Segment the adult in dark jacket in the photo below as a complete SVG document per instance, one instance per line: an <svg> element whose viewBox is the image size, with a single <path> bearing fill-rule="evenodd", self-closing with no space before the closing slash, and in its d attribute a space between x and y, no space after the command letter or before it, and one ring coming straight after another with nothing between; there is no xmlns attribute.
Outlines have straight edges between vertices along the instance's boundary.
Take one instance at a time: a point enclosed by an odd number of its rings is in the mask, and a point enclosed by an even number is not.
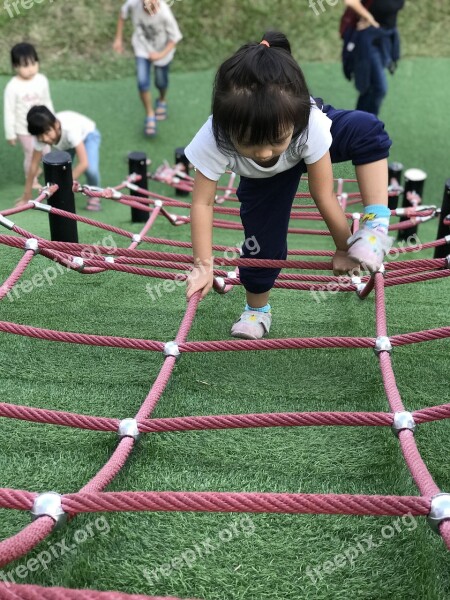
<svg viewBox="0 0 450 600"><path fill-rule="evenodd" d="M351 58L346 65L344 57L344 72L349 79L354 75L355 85L360 94L355 108L378 115L383 100L387 92L387 85L386 68L392 73L400 56L400 41L397 26L397 14L403 8L405 0L367 0L363 3L359 0L345 0L345 4L356 12L360 17L354 35L347 41L347 48L351 48L351 53L346 55Z"/></svg>

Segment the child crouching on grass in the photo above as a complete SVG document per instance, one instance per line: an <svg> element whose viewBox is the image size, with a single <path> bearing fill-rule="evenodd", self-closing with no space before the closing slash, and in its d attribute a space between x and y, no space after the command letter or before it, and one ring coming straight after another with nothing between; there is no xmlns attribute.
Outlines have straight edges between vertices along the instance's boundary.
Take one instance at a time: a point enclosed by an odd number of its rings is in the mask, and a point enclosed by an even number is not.
<svg viewBox="0 0 450 600"><path fill-rule="evenodd" d="M45 106L35 106L28 111L27 120L29 133L34 136L34 148L30 167L27 176L24 192L17 205L25 204L32 197L32 183L40 166L43 148L48 144L57 150L70 152L72 158L77 157L77 163L73 170L73 179L77 180L81 175L85 174L88 185L100 186L99 159L99 152L101 141L101 136L94 121L79 113L72 111L64 111L54 114ZM99 198L88 198L87 210L97 211L101 209L101 204Z"/></svg>

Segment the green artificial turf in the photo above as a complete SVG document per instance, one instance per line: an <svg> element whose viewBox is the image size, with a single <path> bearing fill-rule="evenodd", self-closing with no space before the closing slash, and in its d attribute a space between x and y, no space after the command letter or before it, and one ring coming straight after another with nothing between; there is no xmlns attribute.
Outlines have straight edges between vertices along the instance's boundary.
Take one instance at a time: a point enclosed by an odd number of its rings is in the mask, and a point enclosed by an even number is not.
<svg viewBox="0 0 450 600"><path fill-rule="evenodd" d="M395 519L365 517L166 513L110 513L79 516L28 555L3 569L24 583L218 600L375 599L379 598L442 600L450 596L449 557L442 540L431 532L423 518L401 522L388 540ZM240 491L416 495L417 491L406 468L396 439L387 428L305 427L155 434L144 436L119 476L108 486L108 490ZM157 417L291 411L388 411L377 361L371 350L321 350L187 354L182 357L153 415ZM133 417L149 390L164 360L158 353L53 343L0 334L1 396L3 402L117 418ZM2 300L1 320L58 330L168 341L174 338L186 306L182 287L153 303L145 288L157 280L113 272L92 276L69 273L12 301ZM117 185L127 173L127 152L141 150L153 159L153 169L166 159L172 163L174 148L188 143L208 114L213 71L172 75L169 121L162 123L156 140L142 138L142 116L133 78L100 82L52 81L52 93L57 110L70 108L94 117L103 136L102 171L104 185ZM404 60L393 80L381 115L394 141L391 158L428 172L424 202L440 203L445 179L449 177L446 122L449 59ZM0 419L1 486L34 491L76 492L103 466L116 446L116 435ZM374 295L362 302L354 294L335 294L317 303L309 292L275 290L271 299L274 317L271 337L375 336ZM394 348L393 365L402 400L409 411L448 402L448 340ZM388 288L386 295L389 335L448 325L449 281L445 280ZM244 296L240 288L225 296L210 294L201 304L188 340L228 339L230 325L240 312ZM441 490L450 490L448 465L449 423L441 422L419 426L416 437L422 455ZM338 106L352 108L356 96L353 88L342 80L338 64L305 64L305 71L313 92ZM0 146L2 171L0 209L8 208L21 191L22 176L20 149ZM105 202L98 219L138 233L139 225L130 223L129 208ZM11 536L30 521L26 513L1 510L0 539ZM31 211L14 219L20 226L42 236L49 236L46 214ZM25 565L63 540L76 548L31 572ZM159 217L150 233L158 237L189 240L188 227L175 228ZM5 280L22 255L22 251L0 247L0 275ZM332 248L329 237L291 237L291 248ZM81 224L78 233L82 242L99 243L108 234ZM214 242L234 245L241 241L240 232L217 230ZM437 221L421 225L418 238L423 242L436 238ZM24 280L48 267L47 260L38 255L24 274ZM353 556L356 548L359 555L337 567L335 556ZM335 174L353 176L350 165L340 165ZM87 217L83 197L77 196L77 211ZM115 243L125 246L124 240L114 236ZM368 549L370 535L377 547ZM431 250L419 255L431 258Z"/></svg>

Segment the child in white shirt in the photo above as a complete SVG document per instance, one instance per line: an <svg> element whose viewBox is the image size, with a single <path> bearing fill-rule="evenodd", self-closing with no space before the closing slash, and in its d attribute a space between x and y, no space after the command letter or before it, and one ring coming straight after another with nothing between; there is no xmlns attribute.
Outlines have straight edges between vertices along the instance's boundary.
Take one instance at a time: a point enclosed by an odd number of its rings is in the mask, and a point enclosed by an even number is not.
<svg viewBox="0 0 450 600"><path fill-rule="evenodd" d="M44 148L46 143L57 150L69 152L72 158L77 157L77 163L73 171L73 179L77 180L84 172L88 185L100 187L99 158L99 152L101 141L101 136L94 121L83 115L73 111L64 111L54 114L49 111L45 106L33 106L27 116L28 132L34 136L33 151L30 168L27 177L23 196L18 200L17 205L26 203L31 197L32 181L38 171ZM101 210L100 200L96 198L88 198L87 210Z"/></svg>
<svg viewBox="0 0 450 600"><path fill-rule="evenodd" d="M119 16L113 48L116 52L123 53L123 30L124 22L131 13L134 31L132 38L132 44L136 61L137 79L139 94L146 113L144 125L144 135L151 137L156 136L156 121L161 121L167 119L167 107L166 96L169 80L169 67L174 56L177 43L183 38L171 9L164 0L127 0L122 6ZM153 108L150 90L150 74L152 63L155 68L155 85L159 92L159 97L155 103L155 109Z"/></svg>
<svg viewBox="0 0 450 600"><path fill-rule="evenodd" d="M50 95L48 80L43 74L39 73L39 61L36 49L29 43L18 43L11 50L11 62L16 74L8 83L4 91L4 120L5 136L8 143L14 147L18 140L24 150L24 165L25 178L29 170L33 151L33 138L28 132L26 116L31 107L37 105L45 105L49 110L54 111L53 105ZM35 190L40 187L36 177L31 184ZM46 146L44 153L49 150Z"/></svg>

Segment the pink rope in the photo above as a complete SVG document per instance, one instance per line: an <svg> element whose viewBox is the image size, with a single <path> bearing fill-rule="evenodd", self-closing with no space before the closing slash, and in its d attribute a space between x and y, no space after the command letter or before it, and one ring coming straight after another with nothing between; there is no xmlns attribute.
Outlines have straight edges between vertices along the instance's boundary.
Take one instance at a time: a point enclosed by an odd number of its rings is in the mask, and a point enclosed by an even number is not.
<svg viewBox="0 0 450 600"><path fill-rule="evenodd" d="M34 252L31 250L27 250L11 274L0 287L0 300L2 299L10 292L21 277L29 264L32 260L34 256Z"/></svg>
<svg viewBox="0 0 450 600"><path fill-rule="evenodd" d="M412 496L378 496L335 494L237 493L215 492L104 492L87 494L89 493L68 494L62 497L63 508L70 513L126 511L150 511L217 512L271 513L290 514L341 514L391 516L404 514L410 511L416 516L429 514L431 498Z"/></svg>
<svg viewBox="0 0 450 600"><path fill-rule="evenodd" d="M63 588L46 588L33 585L21 585L5 583L0 583L0 599L3 600L180 600L179 598L154 596L132 595L116 592L100 592L86 589L80 590L74 590Z"/></svg>
<svg viewBox="0 0 450 600"><path fill-rule="evenodd" d="M251 340L238 340L191 342L180 342L179 347L181 352L244 351L285 349L328 348L373 348L375 344L375 338L321 337L323 338L290 338ZM51 341L108 347L113 347L162 352L164 348L163 342L133 338L123 338L115 336L107 336L56 331L0 321L0 331L11 334ZM392 346L397 346L446 338L450 337L450 326L432 330L395 335L390 337Z"/></svg>
<svg viewBox="0 0 450 600"><path fill-rule="evenodd" d="M446 418L450 418L450 404L446 404L444 405L427 408L415 411L413 414L414 420L417 424L445 419Z"/></svg>
<svg viewBox="0 0 450 600"><path fill-rule="evenodd" d="M5 417L27 421L71 427L96 431L117 431L119 423L118 419L103 418L76 414L67 412L33 408L25 406L20 406L4 403L0 403L0 417Z"/></svg>
<svg viewBox="0 0 450 600"><path fill-rule="evenodd" d="M215 416L185 417L143 420L139 422L139 430L143 432L187 431L221 429L273 427L310 426L326 426L330 425L343 426L390 426L393 421L393 415L386 413L368 413L320 412L308 412L306 413L282 413L260 414L222 415Z"/></svg>
<svg viewBox="0 0 450 600"><path fill-rule="evenodd" d="M1 542L0 543L0 567L25 555L50 534L55 524L54 520L49 517L45 516L38 519L26 527L21 531L15 535Z"/></svg>
<svg viewBox="0 0 450 600"><path fill-rule="evenodd" d="M70 515L81 512L147 510L159 511L256 512L377 515L428 514L432 496L439 491L420 455L411 432L403 429L398 437L407 466L423 497L374 496L352 495L191 492L101 492L117 475L133 449L134 438L123 438L106 464L78 493L62 496L63 505ZM144 433L256 427L335 425L348 426L387 426L392 424L393 413L350 413L336 412L229 415L149 419L169 381L175 364L175 357L168 356L136 416L140 432ZM148 268L183 270L192 263L192 255L136 250L137 242L132 242L129 248L114 249L87 245L52 242L38 238L41 254L72 269L78 269L73 261L74 255L90 249L95 251L94 258L86 260L83 274L94 274L108 269L140 275L168 279L182 278L186 275ZM246 341L239 340L196 342L186 342L200 300L198 292L189 302L175 340L181 352L322 348L373 348L375 339L335 337ZM445 259L387 263L385 278L379 273L367 280L360 297L367 296L375 286L376 336L387 336L384 287L448 277L450 273ZM163 352L164 342L53 331L0 321L0 331L55 341ZM117 431L119 420L0 403L0 416L101 431ZM172 214L160 206L150 206L157 197L170 207L190 208L190 204L142 190L145 199L123 194L119 202L149 212L149 218L140 233L143 242L191 249L191 243L153 238L146 235L160 214L174 225L185 225L191 220L188 216ZM0 563L4 564L26 553L47 536L53 528L53 519L42 517L11 538L0 543ZM331 270L331 263L323 261L233 259L217 256L215 266ZM61 595L52 595L52 590L30 586L15 586L19 593L33 593L23 598L126 598L121 593L61 590ZM284 273L276 283L276 287L301 290L322 290L312 282L332 284L339 280L330 276ZM379 358L384 387L392 412L404 410L388 352L381 352ZM18 490L0 490L0 507L29 511L37 494ZM389 339L394 346L450 337L450 327L393 336ZM53 208L52 213L130 238L134 235L125 230ZM16 284L34 255L32 251L27 251L0 290L0 300ZM419 410L414 413L417 424L450 417L450 404ZM15 225L13 230L18 236L0 236L0 243L16 248L24 248L25 238L37 237ZM320 220L320 215L311 204L293 206L292 220ZM416 214L413 210L407 213L408 220L392 226L392 230L405 228L417 223L417 217L433 216L434 209ZM333 252L294 250L289 255L331 257ZM240 223L218 218L214 220L214 226L242 230ZM113 198L113 189L96 192L81 187L84 195ZM288 232L329 236L329 231L289 228ZM231 216L238 215L238 208L214 206L215 213ZM450 550L450 522L444 522L439 530ZM227 272L215 269L223 277L228 289L241 282L226 277ZM192 178L187 178L175 186L180 189L191 190ZM235 192L231 180L221 200L230 200L230 194ZM446 243L445 239L423 245L419 249L436 247ZM112 265L99 255L118 255ZM12 585L0 586L0 599L7 588L8 594ZM420 247L396 249L401 253L414 251ZM29 210L29 206L9 212L13 214ZM230 250L225 246L213 246L216 251ZM355 291L355 285L348 285L344 291ZM298 193L298 199L310 196ZM48 197L43 192L38 201Z"/></svg>
<svg viewBox="0 0 450 600"><path fill-rule="evenodd" d="M416 485L423 496L433 496L441 491L440 490L433 480L418 450L415 442L413 433L409 430L403 430L399 432L399 439L401 447L405 460Z"/></svg>

